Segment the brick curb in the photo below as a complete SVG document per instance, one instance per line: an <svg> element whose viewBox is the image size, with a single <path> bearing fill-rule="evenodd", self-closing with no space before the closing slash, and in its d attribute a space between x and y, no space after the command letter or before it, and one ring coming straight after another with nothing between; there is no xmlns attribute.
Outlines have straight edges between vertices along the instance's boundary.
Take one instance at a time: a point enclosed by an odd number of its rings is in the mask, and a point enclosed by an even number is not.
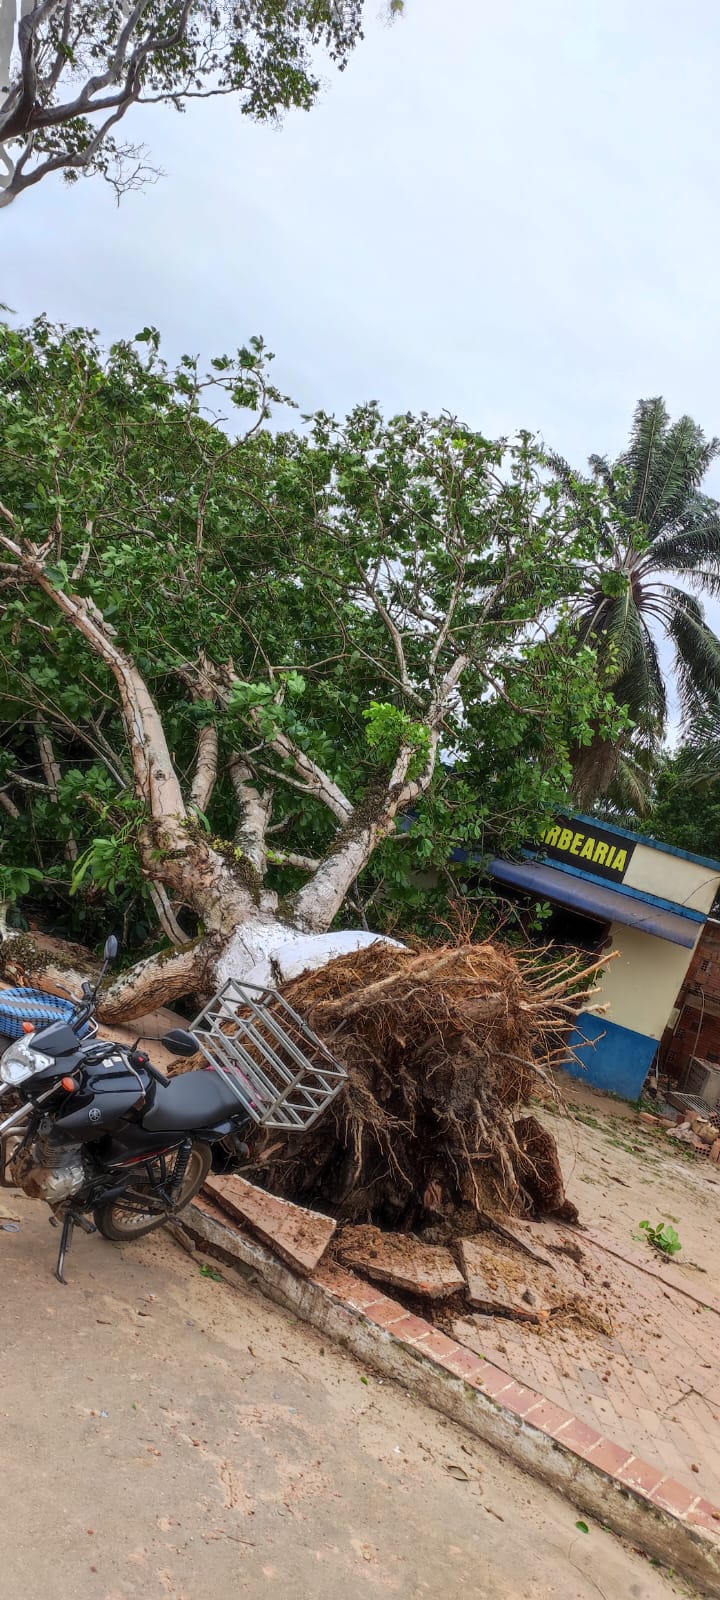
<svg viewBox="0 0 720 1600"><path fill-rule="evenodd" d="M441 1332L368 1283L333 1262L322 1264L311 1277L301 1277L269 1250L238 1228L219 1208L200 1197L169 1230L186 1249L207 1253L324 1333L338 1340L371 1366L419 1394L422 1400L500 1450L518 1465L568 1497L577 1508L636 1544L720 1600L720 1511L701 1496L635 1456L630 1449L607 1439L582 1421Z"/></svg>

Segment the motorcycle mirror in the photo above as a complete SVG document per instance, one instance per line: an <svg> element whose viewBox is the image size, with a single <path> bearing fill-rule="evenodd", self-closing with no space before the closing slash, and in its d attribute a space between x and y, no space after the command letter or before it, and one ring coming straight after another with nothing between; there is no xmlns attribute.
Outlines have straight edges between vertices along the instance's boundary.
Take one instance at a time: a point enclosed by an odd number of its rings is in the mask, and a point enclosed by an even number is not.
<svg viewBox="0 0 720 1600"><path fill-rule="evenodd" d="M180 1028L171 1030L161 1038L160 1043L172 1054L183 1057L189 1057L197 1053L199 1047L197 1039L191 1032Z"/></svg>
<svg viewBox="0 0 720 1600"><path fill-rule="evenodd" d="M116 960L119 952L119 943L117 937L112 933L107 940L104 949L104 958L106 962L112 962Z"/></svg>

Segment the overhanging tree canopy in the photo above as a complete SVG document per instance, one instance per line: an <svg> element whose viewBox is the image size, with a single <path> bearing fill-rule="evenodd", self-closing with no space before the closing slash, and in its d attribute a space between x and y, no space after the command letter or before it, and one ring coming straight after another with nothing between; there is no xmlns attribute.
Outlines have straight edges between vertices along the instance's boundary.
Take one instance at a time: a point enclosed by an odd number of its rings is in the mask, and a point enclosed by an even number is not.
<svg viewBox="0 0 720 1600"><path fill-rule="evenodd" d="M491 442L448 416L383 418L376 405L358 406L342 423L320 413L301 431L277 433L266 426L276 393L261 342L213 362L206 376L187 358L172 372L162 363L153 329L103 355L92 336L39 322L27 331L4 329L0 343L0 711L6 730L0 793L5 821L4 870L32 867L50 881L123 897L148 890L175 954L150 958L120 982L112 1005L138 1011L211 982L221 962L240 969L269 928L320 932L331 926L367 865L383 856L408 884L417 865L446 862L457 843L482 849L485 829L515 842L565 791L569 746L599 722L611 733L617 718L590 649L569 654L557 617L572 573L593 557L594 488L569 494L549 476L531 438ZM401 842L395 824L423 800L423 813ZM231 432L249 409L246 431Z"/></svg>
<svg viewBox="0 0 720 1600"><path fill-rule="evenodd" d="M118 142L115 131L134 106L162 103L183 111L193 100L221 95L234 96L241 112L260 120L271 120L290 107L309 108L319 93L322 56L342 69L360 36L365 0L158 0L130 0L118 5L106 0L41 0L17 6L20 15L15 39L16 0L4 0L0 10L0 209L55 171L72 181L84 173L99 174L112 182L118 193L138 186L152 173L142 145ZM403 10L402 0L389 0L390 17Z"/></svg>

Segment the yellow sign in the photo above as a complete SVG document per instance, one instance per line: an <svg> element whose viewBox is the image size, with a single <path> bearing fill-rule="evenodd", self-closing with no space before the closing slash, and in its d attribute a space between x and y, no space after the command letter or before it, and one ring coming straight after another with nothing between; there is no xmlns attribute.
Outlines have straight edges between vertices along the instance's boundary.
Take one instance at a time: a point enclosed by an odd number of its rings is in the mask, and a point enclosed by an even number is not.
<svg viewBox="0 0 720 1600"><path fill-rule="evenodd" d="M593 875L612 881L622 882L635 847L635 842L599 825L587 823L580 824L572 819L560 818L541 835L542 853L554 859L563 861Z"/></svg>

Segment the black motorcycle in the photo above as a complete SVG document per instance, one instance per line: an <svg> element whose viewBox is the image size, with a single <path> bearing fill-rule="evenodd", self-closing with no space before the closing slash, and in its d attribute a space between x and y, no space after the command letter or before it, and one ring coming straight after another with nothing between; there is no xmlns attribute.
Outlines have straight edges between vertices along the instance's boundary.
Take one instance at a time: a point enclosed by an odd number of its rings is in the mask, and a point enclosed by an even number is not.
<svg viewBox="0 0 720 1600"><path fill-rule="evenodd" d="M84 984L82 1000L66 1019L32 1031L32 1025L0 1055L0 1096L13 1092L21 1103L0 1124L0 1185L21 1187L29 1196L47 1201L53 1214L50 1222L62 1228L56 1275L64 1283L63 1268L75 1225L115 1241L134 1241L171 1220L191 1202L211 1170L222 1173L236 1170L249 1153L243 1136L253 1124L241 1092L213 1070L199 1069L169 1079L152 1064L145 1050L98 1039L95 1014L101 981L119 949L113 936L106 943L104 964L97 985ZM200 1047L197 1037L180 1027L165 1034L160 1043L179 1058L195 1055Z"/></svg>

